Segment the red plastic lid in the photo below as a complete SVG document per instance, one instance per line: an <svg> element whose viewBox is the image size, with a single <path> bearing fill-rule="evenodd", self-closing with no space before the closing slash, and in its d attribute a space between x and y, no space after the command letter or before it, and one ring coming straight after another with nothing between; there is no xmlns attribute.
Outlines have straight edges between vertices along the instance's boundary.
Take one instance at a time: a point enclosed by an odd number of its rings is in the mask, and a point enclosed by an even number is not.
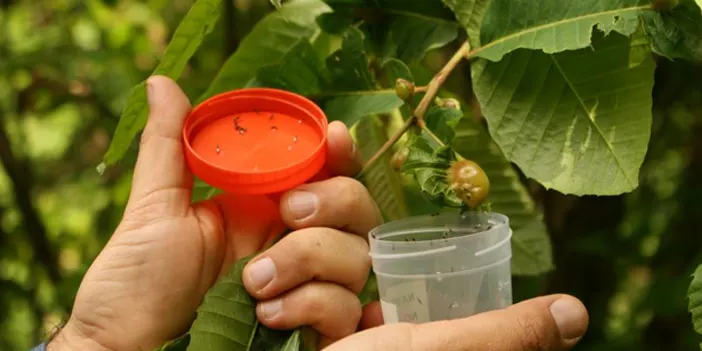
<svg viewBox="0 0 702 351"><path fill-rule="evenodd" d="M195 175L210 185L231 193L248 194L271 194L285 191L305 183L323 170L327 152L327 119L321 109L311 101L302 96L282 90L263 88L250 88L237 90L217 95L198 105L185 120L183 136L187 164Z"/></svg>

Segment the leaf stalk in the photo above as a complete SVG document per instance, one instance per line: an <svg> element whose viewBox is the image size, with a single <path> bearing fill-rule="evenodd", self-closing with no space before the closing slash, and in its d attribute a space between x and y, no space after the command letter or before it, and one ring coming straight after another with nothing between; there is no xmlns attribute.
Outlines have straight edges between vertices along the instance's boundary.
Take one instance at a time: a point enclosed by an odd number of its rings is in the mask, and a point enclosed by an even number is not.
<svg viewBox="0 0 702 351"><path fill-rule="evenodd" d="M429 135L433 136L439 143L444 144L424 125L424 118L430 105L440 88L451 73L463 59L469 59L471 55L471 50L469 42L465 41L442 68L431 80L425 89L417 88L416 92L426 91L413 113L405 122L402 127L395 132L389 139L364 165L361 171L356 177L358 179L370 169L385 153L391 149L394 145L407 131L411 126L416 124L426 131L430 131Z"/></svg>

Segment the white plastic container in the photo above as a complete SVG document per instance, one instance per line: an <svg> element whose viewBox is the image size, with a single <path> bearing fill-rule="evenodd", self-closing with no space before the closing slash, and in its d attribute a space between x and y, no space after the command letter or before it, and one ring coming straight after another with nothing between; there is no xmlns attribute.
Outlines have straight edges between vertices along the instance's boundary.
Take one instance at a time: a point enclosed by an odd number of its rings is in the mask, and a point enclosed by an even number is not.
<svg viewBox="0 0 702 351"><path fill-rule="evenodd" d="M467 317L477 313L504 308L512 304L511 275L511 231L508 217L495 213L468 212L464 214L452 212L435 215L413 217L388 223L375 228L369 233L370 251L374 271L376 275L385 324L400 322L418 323Z"/></svg>

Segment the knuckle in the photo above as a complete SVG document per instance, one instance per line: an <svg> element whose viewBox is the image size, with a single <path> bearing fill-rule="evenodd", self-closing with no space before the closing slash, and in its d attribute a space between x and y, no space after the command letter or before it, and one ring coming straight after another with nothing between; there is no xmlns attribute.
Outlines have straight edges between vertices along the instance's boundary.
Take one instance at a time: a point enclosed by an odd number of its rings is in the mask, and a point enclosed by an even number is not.
<svg viewBox="0 0 702 351"><path fill-rule="evenodd" d="M293 260L299 269L303 270L313 277L319 275L320 257L321 253L324 248L324 235L320 232L324 231L319 228L310 228L293 232L288 235L288 242L292 247L286 253L292 255Z"/></svg>
<svg viewBox="0 0 702 351"><path fill-rule="evenodd" d="M310 283L306 292L301 303L302 311L307 311L314 312L313 314L317 316L322 316L326 315L327 310L330 305L327 300L328 300L328 294L323 284Z"/></svg>
<svg viewBox="0 0 702 351"><path fill-rule="evenodd" d="M520 316L515 319L515 322L517 326L516 331L520 346L520 350L529 351L534 351L547 350L544 340L546 327L537 316L525 315L527 316Z"/></svg>
<svg viewBox="0 0 702 351"><path fill-rule="evenodd" d="M338 180L339 193L342 194L341 199L342 197L344 208L350 208L359 209L369 195L365 187L358 181L354 179L346 177L339 177Z"/></svg>

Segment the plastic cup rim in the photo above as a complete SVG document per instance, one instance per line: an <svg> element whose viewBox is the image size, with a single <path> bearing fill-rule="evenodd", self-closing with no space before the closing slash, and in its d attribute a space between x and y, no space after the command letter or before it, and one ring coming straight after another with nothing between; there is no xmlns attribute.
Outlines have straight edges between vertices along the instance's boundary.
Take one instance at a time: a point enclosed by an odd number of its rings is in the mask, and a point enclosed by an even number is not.
<svg viewBox="0 0 702 351"><path fill-rule="evenodd" d="M422 227L402 230L392 231L378 235L376 233L383 230L392 225L397 225L403 222L410 222L411 220L428 219L434 219L451 216L460 215L458 212L445 212L437 215L426 215L409 217L383 224L372 229L369 233L369 240L372 242L393 243L399 245L416 245L422 243L428 243L442 241L456 241L468 237L478 237L492 235L501 230L505 227L509 228L509 218L503 214L495 212L485 212L477 213L497 217L504 220L494 225L489 229L478 232L474 232L464 235L456 236L449 238L441 238L409 242L396 242L388 240L386 238L406 235L449 230L454 233L462 233L467 231L458 227L438 226Z"/></svg>

